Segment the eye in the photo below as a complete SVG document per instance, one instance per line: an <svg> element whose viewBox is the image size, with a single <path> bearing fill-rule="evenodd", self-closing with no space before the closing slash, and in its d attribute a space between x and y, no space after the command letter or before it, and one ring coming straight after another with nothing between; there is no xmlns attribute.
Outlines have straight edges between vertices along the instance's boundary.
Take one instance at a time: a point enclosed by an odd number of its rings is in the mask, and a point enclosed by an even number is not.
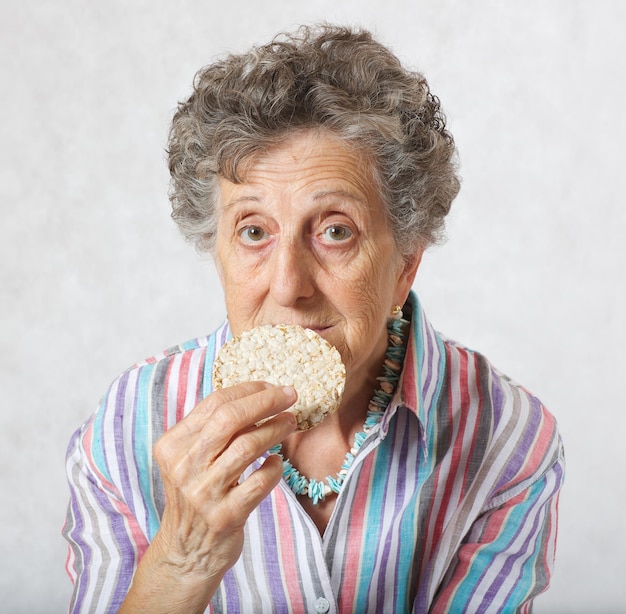
<svg viewBox="0 0 626 614"><path fill-rule="evenodd" d="M244 242L249 243L258 243L265 239L267 235L266 231L261 228L257 226L247 226L240 231L240 236Z"/></svg>
<svg viewBox="0 0 626 614"><path fill-rule="evenodd" d="M341 225L331 225L325 229L322 233L322 237L331 241L342 241L351 238L353 233L348 227Z"/></svg>

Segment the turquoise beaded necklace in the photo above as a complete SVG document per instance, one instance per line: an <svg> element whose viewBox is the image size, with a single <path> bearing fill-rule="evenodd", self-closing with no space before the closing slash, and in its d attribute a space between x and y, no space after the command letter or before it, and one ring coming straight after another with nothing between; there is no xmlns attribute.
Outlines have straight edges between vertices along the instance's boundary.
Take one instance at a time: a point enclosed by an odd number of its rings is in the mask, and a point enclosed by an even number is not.
<svg viewBox="0 0 626 614"><path fill-rule="evenodd" d="M289 459L285 459L281 453L282 447L280 443L270 449L269 454L278 454L283 461L283 476L290 489L297 495L307 495L315 506L332 493L339 493L349 470L354 461L357 454L373 427L380 422L385 411L391 400L401 373L406 349L405 344L405 332L408 322L401 318L389 318L387 326L389 343L386 352L381 376L377 378L380 384L369 403L367 414L362 431L356 433L352 447L347 453L339 471L335 476L327 476L323 482L303 476L291 463Z"/></svg>

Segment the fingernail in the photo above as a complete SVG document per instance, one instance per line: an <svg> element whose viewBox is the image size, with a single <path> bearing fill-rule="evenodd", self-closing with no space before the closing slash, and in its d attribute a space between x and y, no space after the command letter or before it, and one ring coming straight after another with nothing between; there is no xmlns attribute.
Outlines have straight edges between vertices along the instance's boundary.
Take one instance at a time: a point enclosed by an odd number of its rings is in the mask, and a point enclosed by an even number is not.
<svg viewBox="0 0 626 614"><path fill-rule="evenodd" d="M289 386L283 386L282 388L283 392L287 398L289 400L293 402L297 399L297 394L294 388Z"/></svg>

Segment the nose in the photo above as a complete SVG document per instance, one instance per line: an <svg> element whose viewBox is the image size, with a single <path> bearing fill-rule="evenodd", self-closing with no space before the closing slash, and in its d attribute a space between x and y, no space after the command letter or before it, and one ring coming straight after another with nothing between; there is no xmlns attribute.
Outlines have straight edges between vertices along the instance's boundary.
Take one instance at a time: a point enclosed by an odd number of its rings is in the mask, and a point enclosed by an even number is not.
<svg viewBox="0 0 626 614"><path fill-rule="evenodd" d="M294 307L299 300L311 297L314 292L314 275L312 257L298 241L281 239L275 249L270 262L270 294L275 301L283 307Z"/></svg>

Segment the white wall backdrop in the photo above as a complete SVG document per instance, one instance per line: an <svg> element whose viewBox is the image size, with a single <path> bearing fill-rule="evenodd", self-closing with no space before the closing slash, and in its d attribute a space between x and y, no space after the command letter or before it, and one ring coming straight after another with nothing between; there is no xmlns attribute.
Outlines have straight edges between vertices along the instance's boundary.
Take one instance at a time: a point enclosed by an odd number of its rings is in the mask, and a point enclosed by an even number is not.
<svg viewBox="0 0 626 614"><path fill-rule="evenodd" d="M71 433L94 409L110 380L127 366L170 345L213 330L224 314L214 270L183 243L170 219L164 149L169 119L178 99L187 94L195 70L226 50L243 50L283 29L324 19L370 27L410 65L424 71L442 101L461 152L464 185L449 220L449 242L426 255L416 286L430 317L444 333L484 352L496 365L539 395L559 420L567 451L568 475L562 498L557 566L551 590L537 602L536 611L543 614L625 612L626 486L622 453L626 429L624 386L626 219L623 193L626 83L626 5L620 0L475 0L345 0L240 2L130 0L88 1L4 0L0 6L1 134L0 161L0 403L0 558L0 612L33 614L65 611L71 587L63 569L66 550L60 534L67 498L63 455Z"/></svg>

